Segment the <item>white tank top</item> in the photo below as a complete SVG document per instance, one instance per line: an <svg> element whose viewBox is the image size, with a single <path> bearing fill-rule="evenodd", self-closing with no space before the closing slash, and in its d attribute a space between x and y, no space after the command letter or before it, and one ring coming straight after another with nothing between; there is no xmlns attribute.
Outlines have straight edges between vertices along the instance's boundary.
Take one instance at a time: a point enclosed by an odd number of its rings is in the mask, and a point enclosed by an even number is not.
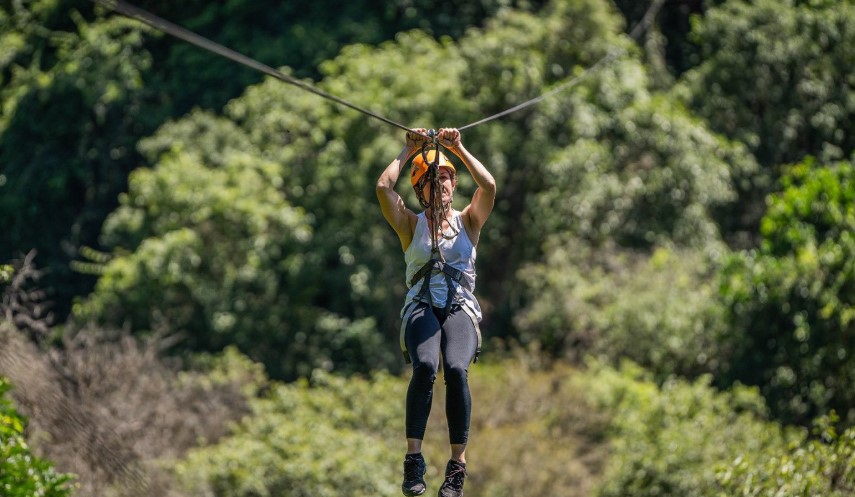
<svg viewBox="0 0 855 497"><path fill-rule="evenodd" d="M475 270L476 248L472 243L465 229L460 211L453 210L450 223L458 233L451 240L441 237L438 242L440 251L445 259L445 263L463 272L460 283L452 282L454 294L453 301L466 306L473 312L479 321L481 320L481 310L474 293L476 274ZM428 224L425 213L421 211L418 215L412 241L404 254L406 266L406 283L409 288L404 305L418 298L424 281L423 277L411 285L412 278L431 258L431 242ZM432 304L437 307L444 307L447 299L448 285L444 274L440 273L430 277L430 287ZM447 234L451 236L451 230L447 228Z"/></svg>

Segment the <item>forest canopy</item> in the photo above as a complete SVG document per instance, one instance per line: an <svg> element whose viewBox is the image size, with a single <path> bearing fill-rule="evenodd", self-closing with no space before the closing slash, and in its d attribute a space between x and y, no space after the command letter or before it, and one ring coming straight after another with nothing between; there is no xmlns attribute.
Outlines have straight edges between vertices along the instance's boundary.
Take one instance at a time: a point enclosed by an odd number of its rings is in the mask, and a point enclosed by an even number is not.
<svg viewBox="0 0 855 497"><path fill-rule="evenodd" d="M852 458L855 310L855 54L855 2L815 0L682 0L665 2L639 39L628 36L654 2L615 0L522 0L350 2L191 2L140 1L134 4L277 69L283 73L412 127L461 127L567 84L567 89L497 120L464 130L463 140L496 177L498 198L479 241L477 295L483 309L485 391L494 392L502 361L525 378L544 377L598 414L576 420L612 445L599 495L752 495L742 485L785 458L818 480L835 496L852 488L853 474L817 463L816 453ZM86 369L69 355L103 339L131 355L138 343L151 345L160 383L186 393L214 389L235 400L235 412L216 417L224 426L250 412L228 437L225 428L197 447L189 442L174 452L177 481L217 495L251 495L303 481L315 492L336 492L336 485L312 472L241 478L216 472L243 451L249 468L258 454L278 454L273 466L300 464L313 453L281 453L283 439L326 451L339 436L367 451L357 466L334 458L369 494L389 485L361 479L361 472L393 463L374 439L395 436L391 419L360 431L350 418L333 420L312 437L282 420L309 418L348 395L348 389L399 394L403 361L397 348L405 269L399 243L380 212L372 186L403 143L404 131L242 66L84 0L0 1L0 279L3 337L19 334L69 377ZM676 439L694 421L703 435L723 432L737 452L709 448L691 459L691 444ZM239 394L242 374L222 381L218 360L252 372L252 394ZM576 436L559 407L549 405L550 424L531 428ZM454 208L464 207L477 185L461 173ZM33 459L61 495L68 478ZM6 402L8 437L21 437L17 412ZM171 381L172 363L191 370L179 390ZM419 207L408 183L398 188L410 209ZM673 421L673 431L648 426L659 418ZM659 467L646 466L654 455L666 461ZM732 429L714 416L741 423Z"/></svg>

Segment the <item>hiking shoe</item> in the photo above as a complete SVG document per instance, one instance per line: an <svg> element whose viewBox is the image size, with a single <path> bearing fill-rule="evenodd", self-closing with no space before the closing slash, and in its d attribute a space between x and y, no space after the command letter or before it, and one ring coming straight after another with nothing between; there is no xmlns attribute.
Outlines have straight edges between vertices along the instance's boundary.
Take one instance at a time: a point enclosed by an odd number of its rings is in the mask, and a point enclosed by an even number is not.
<svg viewBox="0 0 855 497"><path fill-rule="evenodd" d="M402 485L402 491L404 495L410 497L422 495L426 490L426 485L424 479L424 475L426 471L426 463L421 453L416 454L410 454L406 455L404 463L404 479Z"/></svg>
<svg viewBox="0 0 855 497"><path fill-rule="evenodd" d="M445 479L438 493L439 497L462 497L463 491L464 480L466 476L466 467L465 463L461 463L450 459L446 468Z"/></svg>

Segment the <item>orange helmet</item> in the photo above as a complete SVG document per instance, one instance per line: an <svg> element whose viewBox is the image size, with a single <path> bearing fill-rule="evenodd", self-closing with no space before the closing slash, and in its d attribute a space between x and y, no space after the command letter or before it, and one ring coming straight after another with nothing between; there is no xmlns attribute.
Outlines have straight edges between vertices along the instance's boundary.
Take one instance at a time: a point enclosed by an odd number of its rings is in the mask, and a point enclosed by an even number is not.
<svg viewBox="0 0 855 497"><path fill-rule="evenodd" d="M433 162L435 159L437 151L434 148L426 152L428 162L425 162L422 152L418 152L412 161L411 176L411 184L415 187L417 186L420 180L428 170L428 163ZM439 152L439 167L446 167L451 171L452 175L456 174L456 170L451 161L441 152Z"/></svg>

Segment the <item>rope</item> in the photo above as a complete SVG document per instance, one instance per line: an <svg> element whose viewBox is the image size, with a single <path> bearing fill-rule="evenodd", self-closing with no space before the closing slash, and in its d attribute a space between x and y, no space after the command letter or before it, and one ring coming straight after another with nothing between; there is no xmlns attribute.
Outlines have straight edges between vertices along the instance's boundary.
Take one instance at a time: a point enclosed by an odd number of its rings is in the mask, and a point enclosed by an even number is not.
<svg viewBox="0 0 855 497"><path fill-rule="evenodd" d="M253 59L192 32L121 0L91 0L92 2L131 18L142 22L158 30L238 63L314 94L372 117L403 130L424 136L404 125L306 83Z"/></svg>
<svg viewBox="0 0 855 497"><path fill-rule="evenodd" d="M531 99L516 105L508 109L471 123L458 128L461 131L499 118L538 103L543 100L556 94L566 90L574 86L587 76L619 55L623 54L624 50L610 50L607 54L592 65L576 76L568 80L549 91ZM630 37L638 41L641 35L647 31L664 3L665 0L654 0L642 18L630 33Z"/></svg>
<svg viewBox="0 0 855 497"><path fill-rule="evenodd" d="M499 118L533 105L553 95L561 92L574 86L578 83L589 73L618 55L619 51L610 51L607 55L588 68L581 74L563 83L549 91L527 101L523 102L508 109L484 118L480 120L467 124L458 128L459 132Z"/></svg>
<svg viewBox="0 0 855 497"><path fill-rule="evenodd" d="M439 248L439 232L442 232L442 237L446 239L452 239L458 235L459 231L453 225L449 224L452 234L447 236L441 225L447 218L449 210L447 205L442 202L442 186L439 179L440 146L438 142L438 135L436 130L430 129L427 134L431 141L423 143L420 151L422 158L428 169L423 177L416 186L416 194L421 205L426 209L430 208L430 215L429 222L430 226L431 250L432 256L436 259L445 262ZM431 162L428 158L429 150L435 150L435 156ZM423 192L425 186L429 187L428 199L424 199Z"/></svg>
<svg viewBox="0 0 855 497"><path fill-rule="evenodd" d="M440 255L438 245L438 233L442 232L445 237L442 225L448 213L447 208L442 202L442 188L438 178L439 148L437 133L432 129L425 135L368 109L361 107L335 95L329 93L219 44L121 0L90 0L108 9L144 23L158 30L284 82L408 132L420 135L430 140L430 144L436 152L435 158L429 165L426 176L430 184L430 201L426 202L418 191L419 200L425 208L431 206L431 234L432 252ZM545 93L500 112L457 128L462 131L499 118L536 104L545 99L574 86L585 77L623 53L623 50L610 50L606 55L587 68L580 74L564 82ZM641 20L630 33L631 37L637 41L641 35L647 31L664 3L664 0L654 0ZM427 164L427 141L422 148L423 158ZM452 226L454 232L451 238L457 235L457 230Z"/></svg>
<svg viewBox="0 0 855 497"><path fill-rule="evenodd" d="M93 2L113 11L142 22L156 29L250 68L329 100L406 131L434 140L434 138L415 131L404 125L306 83L253 59L221 45L121 0L90 0ZM586 76L624 52L623 50L612 50L581 73L545 93L500 112L457 128L462 131L499 118L533 105L560 92L564 91L576 85ZM666 0L654 0L641 20L630 33L630 37L638 41L641 35L647 31Z"/></svg>

